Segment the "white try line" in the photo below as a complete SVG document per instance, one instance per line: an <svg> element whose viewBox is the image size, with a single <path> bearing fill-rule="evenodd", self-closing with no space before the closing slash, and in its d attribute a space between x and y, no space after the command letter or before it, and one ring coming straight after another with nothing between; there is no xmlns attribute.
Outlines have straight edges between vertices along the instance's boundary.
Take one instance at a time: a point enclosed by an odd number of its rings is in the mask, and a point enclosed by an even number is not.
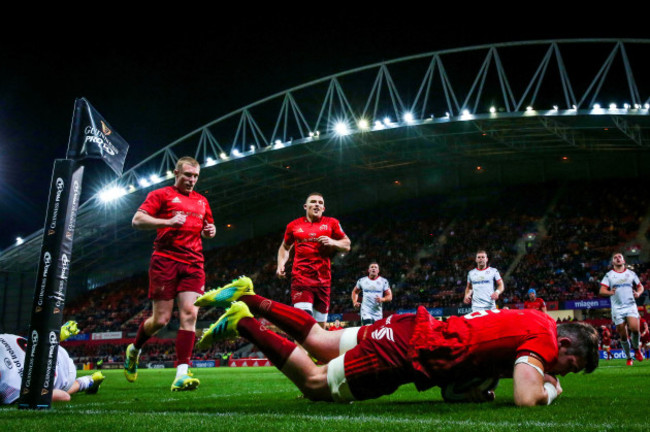
<svg viewBox="0 0 650 432"><path fill-rule="evenodd" d="M514 421L500 420L496 421L474 420L457 420L433 418L398 418L393 415L358 415L354 416L340 415L324 415L261 413L207 413L203 412L195 413L189 413L185 411L163 411L159 412L131 412L144 417L174 417L183 416L217 418L232 418L246 422L251 420L264 421L271 419L282 420L289 419L322 422L343 421L349 426L353 424L367 424L373 422L378 422L382 424L399 424L417 426L445 426L452 425L462 427L472 426L481 427L508 428L519 428L528 426L542 428L569 428L577 430L584 430L588 428L596 430L604 430L621 428L620 424L605 423L587 424L583 422L567 421ZM100 414L107 414L122 416L130 412L118 410L65 410L57 413L66 414L74 413L91 415ZM647 429L647 423L627 423L625 429Z"/></svg>

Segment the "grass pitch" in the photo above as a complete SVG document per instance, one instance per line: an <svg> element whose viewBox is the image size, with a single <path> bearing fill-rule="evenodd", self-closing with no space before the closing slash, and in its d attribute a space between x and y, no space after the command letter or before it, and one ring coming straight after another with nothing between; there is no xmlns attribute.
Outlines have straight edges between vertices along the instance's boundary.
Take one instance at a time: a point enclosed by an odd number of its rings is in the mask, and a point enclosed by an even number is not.
<svg viewBox="0 0 650 432"><path fill-rule="evenodd" d="M513 406L511 380L502 380L496 391L497 401L486 404L444 404L437 388L419 394L412 385L405 386L392 395L375 400L348 404L316 403L303 399L295 387L277 370L271 367L194 369L195 376L201 380L200 389L190 392L170 392L174 370L140 370L137 383L127 383L121 370L104 372L107 378L97 395L76 394L69 403L56 403L50 411L24 411L12 406L0 408L0 422L3 431L137 431L348 431L367 430L375 432L414 431L546 431L550 430L593 431L649 431L650 427L646 411L650 398L650 360L627 367L622 360L601 361L599 368L591 375L570 375L561 380L565 391L550 407L518 408Z"/></svg>

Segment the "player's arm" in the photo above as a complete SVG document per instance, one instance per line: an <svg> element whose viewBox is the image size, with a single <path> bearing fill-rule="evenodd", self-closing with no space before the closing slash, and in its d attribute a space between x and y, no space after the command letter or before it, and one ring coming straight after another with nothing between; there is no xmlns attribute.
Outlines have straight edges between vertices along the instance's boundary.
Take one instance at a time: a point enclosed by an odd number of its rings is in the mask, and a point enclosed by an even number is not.
<svg viewBox="0 0 650 432"><path fill-rule="evenodd" d="M615 290L611 290L610 287L602 283L601 282L599 293L599 295L604 296L612 296L615 294Z"/></svg>
<svg viewBox="0 0 650 432"><path fill-rule="evenodd" d="M494 292L491 296L491 297L493 300L497 300L504 290L504 283L502 278L496 282L497 286Z"/></svg>
<svg viewBox="0 0 650 432"><path fill-rule="evenodd" d="M384 296L378 299L380 303L383 303L392 301L392 292L390 288L388 289L387 289L383 292Z"/></svg>
<svg viewBox="0 0 650 432"><path fill-rule="evenodd" d="M347 252L350 250L351 242L347 235L343 235L345 236L339 240L332 239L331 237L326 236L322 236L317 239L322 245L327 246L331 246L335 248L339 252Z"/></svg>
<svg viewBox="0 0 650 432"><path fill-rule="evenodd" d="M277 259L277 264L276 275L281 278L286 277L285 268L286 263L289 258L291 249L294 245L288 245L283 241L278 250Z"/></svg>
<svg viewBox="0 0 650 432"><path fill-rule="evenodd" d="M185 223L186 215L178 213L170 219L164 219L153 217L140 208L135 214L132 220L132 224L133 228L143 230L149 230L170 227L174 227L176 228L181 226Z"/></svg>
<svg viewBox="0 0 650 432"><path fill-rule="evenodd" d="M464 301L464 303L469 304L471 303L472 296L473 292L473 288L471 282L468 281L467 284L465 292Z"/></svg>
<svg viewBox="0 0 650 432"><path fill-rule="evenodd" d="M544 368L543 364L539 359L532 356L524 356L517 359L514 369L513 375L514 397L514 401L517 406L549 405L554 399L563 392L558 380L554 377L544 373Z"/></svg>
<svg viewBox="0 0 650 432"><path fill-rule="evenodd" d="M545 313L547 313L547 307L545 302L542 302L542 306L540 310Z"/></svg>
<svg viewBox="0 0 650 432"><path fill-rule="evenodd" d="M355 286L352 292L351 297L351 298L353 305L355 308L359 308L360 307L360 303L358 301L358 297L361 290L360 289L358 286Z"/></svg>
<svg viewBox="0 0 650 432"><path fill-rule="evenodd" d="M203 227L201 234L202 237L205 238L210 239L215 237L216 233L216 227L214 224L210 223L206 223Z"/></svg>
<svg viewBox="0 0 650 432"><path fill-rule="evenodd" d="M637 283L636 286L635 290L633 292L634 298L639 298L644 291L644 288L642 284L641 283Z"/></svg>

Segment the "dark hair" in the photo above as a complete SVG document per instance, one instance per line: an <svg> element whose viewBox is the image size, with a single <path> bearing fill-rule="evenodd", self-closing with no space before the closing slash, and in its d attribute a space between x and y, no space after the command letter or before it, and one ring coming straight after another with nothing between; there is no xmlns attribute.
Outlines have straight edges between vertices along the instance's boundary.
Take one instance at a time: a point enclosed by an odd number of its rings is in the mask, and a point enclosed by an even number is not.
<svg viewBox="0 0 650 432"><path fill-rule="evenodd" d="M591 373L597 368L599 360L598 345L598 332L594 327L588 324L579 322L572 322L558 325L557 330L558 339L562 337L568 337L572 342L571 347L567 350L567 354L572 355L576 355L585 359L585 373Z"/></svg>
<svg viewBox="0 0 650 432"><path fill-rule="evenodd" d="M313 192L309 194L308 194L306 198L306 200L311 196L319 196L324 199L324 195L322 193L318 192Z"/></svg>

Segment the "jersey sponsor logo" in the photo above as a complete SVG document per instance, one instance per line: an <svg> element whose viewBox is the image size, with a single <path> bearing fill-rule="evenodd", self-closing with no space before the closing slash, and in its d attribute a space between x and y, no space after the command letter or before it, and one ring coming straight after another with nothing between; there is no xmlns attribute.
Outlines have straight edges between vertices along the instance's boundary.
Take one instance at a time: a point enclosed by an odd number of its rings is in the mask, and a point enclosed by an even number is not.
<svg viewBox="0 0 650 432"><path fill-rule="evenodd" d="M112 132L104 122L100 120L100 121L102 128L102 132L107 136L111 134Z"/></svg>
<svg viewBox="0 0 650 432"><path fill-rule="evenodd" d="M13 364L10 359L9 359L5 357L4 360L4 362L6 366L8 369L12 369L13 368Z"/></svg>
<svg viewBox="0 0 650 432"><path fill-rule="evenodd" d="M371 333L371 337L376 340L380 340L384 338L388 339L389 341L394 342L393 330L390 328L383 327L375 330Z"/></svg>

